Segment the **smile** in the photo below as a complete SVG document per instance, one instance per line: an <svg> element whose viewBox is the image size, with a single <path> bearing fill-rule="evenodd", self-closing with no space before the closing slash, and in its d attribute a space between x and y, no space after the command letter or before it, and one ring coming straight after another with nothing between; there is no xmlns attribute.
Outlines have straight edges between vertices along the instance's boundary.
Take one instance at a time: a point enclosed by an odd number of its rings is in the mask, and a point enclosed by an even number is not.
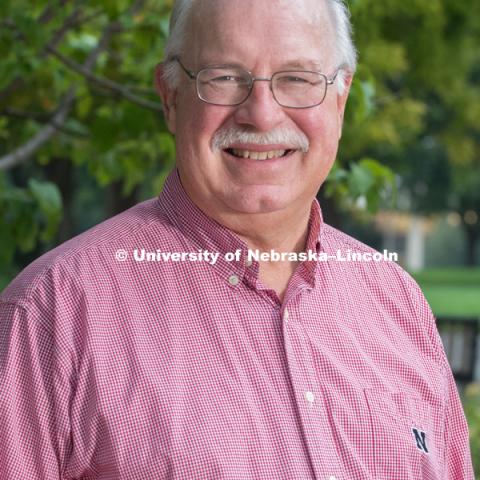
<svg viewBox="0 0 480 480"><path fill-rule="evenodd" d="M256 151L236 149L231 148L226 150L226 152L236 157L241 158L256 160L264 160L284 157L295 150L281 150L261 151L263 152Z"/></svg>

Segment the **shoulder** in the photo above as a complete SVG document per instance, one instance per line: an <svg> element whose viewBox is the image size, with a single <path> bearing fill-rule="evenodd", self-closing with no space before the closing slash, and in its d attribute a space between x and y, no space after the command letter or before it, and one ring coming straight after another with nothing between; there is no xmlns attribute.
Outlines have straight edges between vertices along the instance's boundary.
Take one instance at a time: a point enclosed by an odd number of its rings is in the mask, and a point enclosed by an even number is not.
<svg viewBox="0 0 480 480"><path fill-rule="evenodd" d="M385 325L402 332L411 339L429 356L437 363L444 366L445 362L443 349L437 329L435 317L421 289L412 276L399 265L396 260L389 259L389 255L396 252L379 252L356 239L328 225L323 225L321 236L322 250L331 255L336 255L340 252L345 258L348 252L368 255L362 261L362 256L358 255L356 261L336 261L331 264L332 276L342 282L343 289L349 291L348 295L354 295L358 306L380 311Z"/></svg>
<svg viewBox="0 0 480 480"><path fill-rule="evenodd" d="M157 197L141 203L99 224L44 254L25 268L0 294L0 303L16 304L25 308L34 300L47 300L47 297L58 297L58 293L67 293L70 288L77 288L83 277L91 275L100 275L103 270L110 270L116 263L116 252L123 249L127 251L152 240L154 238L159 241L175 234L174 229L161 211Z"/></svg>
<svg viewBox="0 0 480 480"><path fill-rule="evenodd" d="M386 289L391 288L399 295L398 287L402 287L405 293L423 296L420 289L414 279L397 263L398 259L396 253L385 250L380 252L345 233L325 223L322 227L321 240L322 249L330 255L336 255L344 261L338 263L344 263L348 265L348 271L353 272L353 271L360 272L365 279L374 279L373 285L377 285L379 288Z"/></svg>

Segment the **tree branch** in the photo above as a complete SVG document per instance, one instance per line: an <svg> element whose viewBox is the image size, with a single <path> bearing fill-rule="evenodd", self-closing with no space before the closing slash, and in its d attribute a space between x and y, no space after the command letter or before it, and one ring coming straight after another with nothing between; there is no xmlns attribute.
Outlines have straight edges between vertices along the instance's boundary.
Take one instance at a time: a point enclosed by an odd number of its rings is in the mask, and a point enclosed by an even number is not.
<svg viewBox="0 0 480 480"><path fill-rule="evenodd" d="M53 118L51 113L37 112L19 110L14 108L5 108L4 110L0 110L0 116L13 117L13 118L30 119L36 122L43 123L49 123L59 131L68 135L73 136L85 138L89 136L84 133L54 122Z"/></svg>
<svg viewBox="0 0 480 480"><path fill-rule="evenodd" d="M23 145L12 152L0 158L0 170L4 170L12 168L26 161L55 134L57 130L54 125L57 124L63 124L69 114L75 99L76 88L72 87L63 98L57 111L51 121L51 124L45 126ZM108 25L96 47L88 56L82 67L90 71L92 69L98 56L107 46L112 36L122 28L116 21Z"/></svg>
<svg viewBox="0 0 480 480"><path fill-rule="evenodd" d="M26 161L54 135L57 130L54 125L63 123L68 116L75 100L76 87L71 87L63 98L56 113L52 119L50 124L44 127L22 146L10 153L0 158L0 170L4 170L12 168ZM122 25L118 22L111 22L105 29L100 40L95 48L90 53L81 67L88 71L92 70L99 55L107 46L112 36L122 30ZM142 8L144 0L137 0L128 10L128 14L134 14ZM48 22L53 14L53 9L47 8L39 19L40 22ZM69 21L78 14L74 13L68 20ZM67 0L61 0L62 3Z"/></svg>
<svg viewBox="0 0 480 480"><path fill-rule="evenodd" d="M80 16L80 12L81 12L79 8L76 8L69 16L58 30L54 32L52 36L44 50L40 56L41 58L48 55L48 47L55 48L55 46L59 44L65 35L75 24L78 20Z"/></svg>
<svg viewBox="0 0 480 480"><path fill-rule="evenodd" d="M154 88L150 88L131 84L126 85L127 90L128 89L132 92L147 95L153 95L157 94L156 90Z"/></svg>
<svg viewBox="0 0 480 480"><path fill-rule="evenodd" d="M45 24L49 22L54 18L55 12L58 7L55 7L51 5L48 5L44 10L40 16L38 18L38 22L41 23ZM64 7L67 2L67 0L62 0L58 3L60 7Z"/></svg>
<svg viewBox="0 0 480 480"><path fill-rule="evenodd" d="M61 106L49 125L45 126L41 130L22 146L10 153L0 158L0 170L4 170L12 168L22 163L28 159L45 143L55 134L57 130L54 124L60 124L64 122L71 108L72 103L75 98L75 89L71 88L67 93L61 103Z"/></svg>
<svg viewBox="0 0 480 480"><path fill-rule="evenodd" d="M49 46L54 47L60 43L64 36L77 20L78 22L79 10L75 9L65 20L64 24L54 33L48 44ZM0 91L0 100L7 98L16 90L17 90L23 86L25 82L21 76L16 76L9 84ZM51 7L47 7L38 19L38 23L45 24L49 22L53 17L54 9ZM9 27L16 29L16 25L12 22ZM42 56L46 55L45 49Z"/></svg>
<svg viewBox="0 0 480 480"><path fill-rule="evenodd" d="M145 108L158 112L164 112L161 104L157 102L153 102L142 98L133 93L131 90L107 78L101 77L95 74L90 70L68 58L54 48L49 47L47 50L65 65L77 73L83 76L88 80L98 85L113 91L131 102Z"/></svg>

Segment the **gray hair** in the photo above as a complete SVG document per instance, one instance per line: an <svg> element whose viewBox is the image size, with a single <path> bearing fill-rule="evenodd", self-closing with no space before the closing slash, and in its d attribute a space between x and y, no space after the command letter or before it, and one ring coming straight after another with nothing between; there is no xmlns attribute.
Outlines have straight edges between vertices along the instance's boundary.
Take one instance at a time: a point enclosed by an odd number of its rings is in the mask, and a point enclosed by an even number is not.
<svg viewBox="0 0 480 480"><path fill-rule="evenodd" d="M337 78L337 86L340 94L344 92L345 86L345 70L352 74L355 72L357 64L357 54L352 37L352 28L350 20L350 13L346 5L343 0L326 0L327 6L332 19L334 30L336 33L336 40L335 44L336 52L335 59L338 65L342 67ZM166 60L170 60L173 56L181 54L187 35L187 28L191 12L196 0L176 0L174 4L170 21L170 32L166 44L164 54ZM166 83L172 88L177 88L179 80L179 70L177 62L167 62L163 73Z"/></svg>
<svg viewBox="0 0 480 480"><path fill-rule="evenodd" d="M254 143L260 145L287 144L290 149L300 150L305 153L309 151L310 145L308 137L302 132L298 130L278 128L265 132L259 133L246 130L236 126L231 127L223 127L216 131L212 139L211 144L213 151L218 151L223 150L237 143L242 144Z"/></svg>

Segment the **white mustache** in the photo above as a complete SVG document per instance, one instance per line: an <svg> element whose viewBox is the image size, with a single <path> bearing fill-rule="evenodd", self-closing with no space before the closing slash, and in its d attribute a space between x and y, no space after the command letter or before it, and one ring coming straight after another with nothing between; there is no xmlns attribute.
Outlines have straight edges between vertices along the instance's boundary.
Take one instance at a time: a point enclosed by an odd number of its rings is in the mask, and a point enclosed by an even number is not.
<svg viewBox="0 0 480 480"><path fill-rule="evenodd" d="M214 135L211 142L211 146L214 151L227 149L236 144L251 143L261 145L268 145L273 144L288 145L293 150L300 150L305 153L309 151L309 141L304 133L286 129L277 129L264 133L259 133L251 132L236 128L231 127L218 130Z"/></svg>

